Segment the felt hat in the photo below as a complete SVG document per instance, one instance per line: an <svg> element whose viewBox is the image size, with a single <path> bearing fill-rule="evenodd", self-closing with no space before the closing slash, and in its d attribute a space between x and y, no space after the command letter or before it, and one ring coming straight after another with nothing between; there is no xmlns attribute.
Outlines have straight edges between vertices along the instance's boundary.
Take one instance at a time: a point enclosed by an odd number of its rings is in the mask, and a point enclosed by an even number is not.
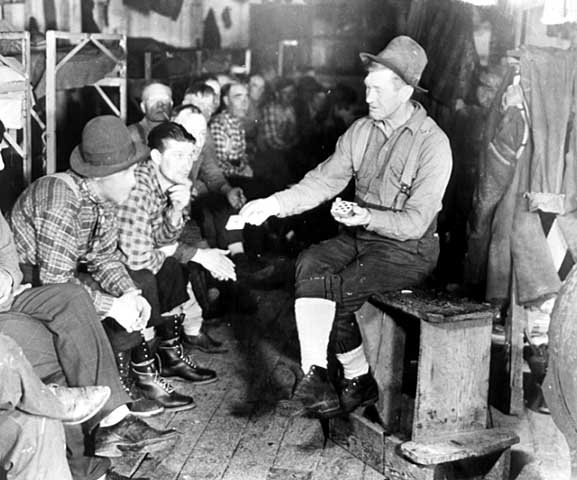
<svg viewBox="0 0 577 480"><path fill-rule="evenodd" d="M417 85L420 79L423 71L427 64L427 56L423 48L414 40L407 36L398 36L391 40L387 46L380 52L376 55L365 53L360 53L360 58L367 67L382 66L391 70L401 78L406 83L412 87L420 91L427 91Z"/></svg>
<svg viewBox="0 0 577 480"><path fill-rule="evenodd" d="M70 168L78 174L85 177L104 177L118 172L127 168L145 158L148 150L144 146L137 148L133 142L129 131L125 124L117 117L112 115L106 115L93 118L84 126L81 143L73 151L70 158Z"/></svg>

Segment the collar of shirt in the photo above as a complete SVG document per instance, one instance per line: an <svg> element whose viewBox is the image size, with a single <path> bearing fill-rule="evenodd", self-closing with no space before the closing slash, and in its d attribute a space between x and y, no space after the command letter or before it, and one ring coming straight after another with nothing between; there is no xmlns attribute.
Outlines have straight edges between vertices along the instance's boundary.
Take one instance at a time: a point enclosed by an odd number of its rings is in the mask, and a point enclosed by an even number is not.
<svg viewBox="0 0 577 480"><path fill-rule="evenodd" d="M373 121L373 124L385 134L386 138L390 138L396 130L402 127L411 130L411 133L414 133L417 127L422 123L422 119L426 112L422 106L415 102L411 101L411 112L409 117L406 121L397 124L388 120L377 121Z"/></svg>

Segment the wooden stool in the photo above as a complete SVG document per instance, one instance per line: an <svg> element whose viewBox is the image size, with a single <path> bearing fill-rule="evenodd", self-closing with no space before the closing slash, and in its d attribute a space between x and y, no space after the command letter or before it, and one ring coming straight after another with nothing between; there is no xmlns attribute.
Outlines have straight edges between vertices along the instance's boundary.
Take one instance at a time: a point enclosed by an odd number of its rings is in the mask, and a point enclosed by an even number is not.
<svg viewBox="0 0 577 480"><path fill-rule="evenodd" d="M363 338L365 353L379 387L379 400L374 417L370 419L357 410L347 418L336 418L329 423L332 439L391 479L432 479L475 478L508 479L510 454L509 447L520 440L513 432L487 428L488 408L488 389L492 322L496 312L490 305L464 300L456 300L435 292L409 291L384 294L374 297L356 313ZM404 368L408 365L405 358L407 332L415 331L418 342L417 377L414 398L403 393Z"/></svg>

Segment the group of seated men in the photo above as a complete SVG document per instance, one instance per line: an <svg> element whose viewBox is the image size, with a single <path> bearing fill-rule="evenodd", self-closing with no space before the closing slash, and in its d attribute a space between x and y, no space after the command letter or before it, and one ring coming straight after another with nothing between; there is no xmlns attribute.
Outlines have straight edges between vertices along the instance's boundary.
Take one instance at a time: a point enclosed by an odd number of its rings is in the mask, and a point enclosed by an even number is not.
<svg viewBox="0 0 577 480"><path fill-rule="evenodd" d="M123 451L159 449L176 436L174 430L156 430L137 417L154 415L166 409L179 411L194 408L193 398L176 391L166 378L174 377L200 385L216 381L217 373L196 364L187 353L195 347L217 352L220 345L201 328L208 305L198 273L199 265L218 281L236 281L235 263L245 255L242 237L223 236L226 249L210 248L188 221L191 196L201 196L199 179L214 193L223 194L244 223L259 225L272 216L284 217L306 211L337 195L355 177L355 203L334 202L331 214L344 227L336 237L304 251L296 262L295 315L300 347L302 373L291 398L282 405L289 414L328 418L377 401L377 386L368 366L354 312L374 293L416 285L433 270L438 254L436 219L451 170L451 154L448 139L420 105L410 99L428 59L422 48L409 37L395 37L379 55L361 54L369 69L365 81L370 114L354 123L339 140L334 154L293 186L261 199L242 148L244 130L235 109L246 104L246 86L232 82L223 93L224 109L206 131L210 105L189 103L173 111L169 88L159 84L148 85L142 95L143 120L128 129L116 116L98 116L85 125L80 145L71 153L69 171L40 178L17 199L10 216L13 239L6 221L0 223L5 252L0 252L0 287L6 306L0 317L0 332L17 340L42 380L76 386L104 385L110 387L110 398L82 427L67 426L68 464L74 478L125 478L110 470L107 457L121 456ZM343 374L337 386L327 373L327 350L330 339ZM200 87L187 92L189 100L206 97L207 90ZM0 451L1 466L11 468L11 450ZM156 356L150 351L154 340Z"/></svg>

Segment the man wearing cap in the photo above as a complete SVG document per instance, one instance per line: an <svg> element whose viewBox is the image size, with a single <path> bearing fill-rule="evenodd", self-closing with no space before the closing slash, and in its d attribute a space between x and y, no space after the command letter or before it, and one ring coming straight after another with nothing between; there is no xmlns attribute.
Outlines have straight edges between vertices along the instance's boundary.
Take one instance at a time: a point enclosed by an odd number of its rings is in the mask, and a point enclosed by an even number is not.
<svg viewBox="0 0 577 480"><path fill-rule="evenodd" d="M359 406L374 403L379 395L364 354L360 332L354 314L372 294L404 288L420 283L435 267L439 250L435 219L442 206L442 198L451 173L452 157L448 139L419 103L410 100L427 62L425 51L412 38L401 36L393 39L379 55L361 54L368 70L365 82L369 115L356 121L338 141L335 153L292 187L267 198L248 203L239 213L248 223L259 224L272 215L283 217L306 211L334 197L342 191L351 179L355 179L355 204L344 204L337 198L331 210L333 217L343 225L341 233L332 239L311 247L302 253L297 263L295 314L301 353L301 365L305 375L296 386L292 399L284 404L292 413L327 417L351 411ZM327 350L329 336L345 376L336 390L327 377Z"/></svg>

